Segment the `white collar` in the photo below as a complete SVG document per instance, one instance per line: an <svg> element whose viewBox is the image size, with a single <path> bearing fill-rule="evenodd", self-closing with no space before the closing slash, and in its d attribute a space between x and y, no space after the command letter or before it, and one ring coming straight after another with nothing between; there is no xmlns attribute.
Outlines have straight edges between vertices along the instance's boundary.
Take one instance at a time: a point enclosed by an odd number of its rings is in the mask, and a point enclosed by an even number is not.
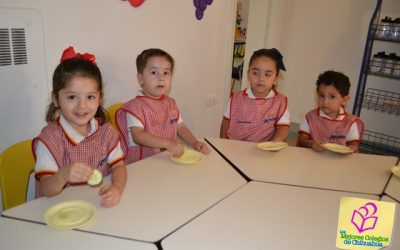
<svg viewBox="0 0 400 250"><path fill-rule="evenodd" d="M150 97L145 94L142 89L137 91L137 95L135 96L142 97L148 97L155 100L159 100L164 99L162 98L166 95L161 96L160 98L156 98Z"/></svg>
<svg viewBox="0 0 400 250"><path fill-rule="evenodd" d="M268 99L274 97L276 94L275 90L273 89L272 88L266 97L256 97L252 91L252 89L251 88L247 88L244 90L246 95L251 99Z"/></svg>
<svg viewBox="0 0 400 250"><path fill-rule="evenodd" d="M322 117L332 120L343 120L345 116L345 111L343 107L340 107L339 112L339 114L337 118L335 119L333 119L330 117L320 109L319 110L319 115Z"/></svg>
<svg viewBox="0 0 400 250"><path fill-rule="evenodd" d="M59 122L68 138L76 144L78 144L84 139L85 139L85 136L83 136L76 131L65 118L61 113L60 117ZM93 117L90 121L90 129L88 134L86 137L87 137L93 134L93 133L97 131L98 127L98 123L96 119L94 118Z"/></svg>

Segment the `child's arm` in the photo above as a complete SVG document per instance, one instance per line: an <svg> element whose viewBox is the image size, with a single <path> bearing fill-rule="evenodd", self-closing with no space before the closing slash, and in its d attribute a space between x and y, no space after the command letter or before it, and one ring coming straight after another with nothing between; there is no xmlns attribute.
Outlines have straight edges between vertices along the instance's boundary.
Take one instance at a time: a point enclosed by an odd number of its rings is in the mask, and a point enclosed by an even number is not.
<svg viewBox="0 0 400 250"><path fill-rule="evenodd" d="M179 142L172 140L167 139L157 136L151 134L145 131L144 130L143 128L139 127L133 127L130 129L132 136L133 140L138 144L143 145L148 147L165 149L170 152L171 152L174 157L181 157L184 152L184 148Z"/></svg>
<svg viewBox="0 0 400 250"><path fill-rule="evenodd" d="M62 191L67 182L74 183L86 182L89 178L92 173L92 169L88 165L84 163L74 163L64 168L60 169L53 175L45 175L40 178L40 187L41 193L45 196L52 196L56 195Z"/></svg>
<svg viewBox="0 0 400 250"><path fill-rule="evenodd" d="M357 121L356 123L355 121L351 126L349 130L348 134L346 137L346 145L352 149L354 153L358 153L359 152L360 140L360 130L362 133L363 128L363 124L361 120L357 120L361 123L359 128Z"/></svg>
<svg viewBox="0 0 400 250"><path fill-rule="evenodd" d="M187 126L183 123L179 123L178 126L177 132L179 137L187 144L194 148L198 151L204 154L208 154L210 151L206 144L197 140Z"/></svg>
<svg viewBox="0 0 400 250"><path fill-rule="evenodd" d="M313 149L318 152L321 152L325 150L325 149L321 144L317 142L312 139L311 138L308 134L304 133L300 133L298 137L298 145L302 147L312 148Z"/></svg>
<svg viewBox="0 0 400 250"><path fill-rule="evenodd" d="M228 119L224 117L221 123L220 132L220 138L227 138L226 136L229 123L229 120Z"/></svg>
<svg viewBox="0 0 400 250"><path fill-rule="evenodd" d="M278 124L275 129L275 135L273 139L273 141L286 141L289 133L289 126L283 125L279 126Z"/></svg>
<svg viewBox="0 0 400 250"><path fill-rule="evenodd" d="M111 207L119 203L127 181L127 172L126 167L123 161L124 160L122 160L112 166L112 168L111 185L103 186L100 188L99 193L102 199L101 200L101 206L106 207Z"/></svg>
<svg viewBox="0 0 400 250"><path fill-rule="evenodd" d="M358 153L359 151L359 143L360 145L359 141L350 141L352 142L348 142L347 145L349 147L353 150L354 153Z"/></svg>

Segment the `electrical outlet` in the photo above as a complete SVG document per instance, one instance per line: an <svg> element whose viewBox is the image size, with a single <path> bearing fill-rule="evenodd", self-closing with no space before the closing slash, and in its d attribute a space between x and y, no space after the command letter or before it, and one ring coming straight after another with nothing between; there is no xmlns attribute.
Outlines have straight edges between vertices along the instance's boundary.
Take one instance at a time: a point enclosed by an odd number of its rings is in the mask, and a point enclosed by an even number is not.
<svg viewBox="0 0 400 250"><path fill-rule="evenodd" d="M210 94L206 96L205 105L206 107L210 107L216 105L217 101L217 97L216 94Z"/></svg>

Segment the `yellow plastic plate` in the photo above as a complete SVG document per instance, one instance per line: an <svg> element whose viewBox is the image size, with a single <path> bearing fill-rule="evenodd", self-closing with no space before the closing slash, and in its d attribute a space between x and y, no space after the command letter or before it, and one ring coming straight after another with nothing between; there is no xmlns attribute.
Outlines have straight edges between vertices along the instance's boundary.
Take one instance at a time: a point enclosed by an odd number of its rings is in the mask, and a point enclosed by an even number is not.
<svg viewBox="0 0 400 250"><path fill-rule="evenodd" d="M256 147L259 149L267 151L278 151L282 149L287 147L288 145L288 143L284 142L275 142L269 141L271 142L266 142L258 143Z"/></svg>
<svg viewBox="0 0 400 250"><path fill-rule="evenodd" d="M187 149L186 148L184 154L180 157L172 157L171 155L170 159L175 162L182 164L188 164L186 165L196 164L202 161L204 157L205 156L201 153L195 150Z"/></svg>
<svg viewBox="0 0 400 250"><path fill-rule="evenodd" d="M349 147L342 145L331 143L326 143L321 145L330 151L339 153L344 154L348 154L353 152L353 150Z"/></svg>
<svg viewBox="0 0 400 250"><path fill-rule="evenodd" d="M48 226L53 228L60 229L69 229L80 228L85 226L92 222L96 218L97 212L96 207L92 204L88 202L81 200L73 200L59 203L54 205L47 210L44 215L44 220Z"/></svg>
<svg viewBox="0 0 400 250"><path fill-rule="evenodd" d="M393 166L391 169L392 173L396 176L400 178L400 166Z"/></svg>

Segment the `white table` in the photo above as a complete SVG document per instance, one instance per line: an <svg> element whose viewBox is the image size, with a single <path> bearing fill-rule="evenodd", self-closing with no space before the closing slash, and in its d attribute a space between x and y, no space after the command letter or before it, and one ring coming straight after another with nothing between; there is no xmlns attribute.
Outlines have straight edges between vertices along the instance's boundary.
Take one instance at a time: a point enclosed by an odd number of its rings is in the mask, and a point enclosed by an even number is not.
<svg viewBox="0 0 400 250"><path fill-rule="evenodd" d="M66 250L85 249L108 250L112 249L141 250L157 250L156 245L147 243L113 237L109 237L105 236L71 230L56 230L40 224L12 219L0 217L0 245L2 249L33 249Z"/></svg>
<svg viewBox="0 0 400 250"><path fill-rule="evenodd" d="M394 230L392 236L392 243L390 247L384 249L391 249L396 250L400 249L400 203L385 195L383 195L381 199L381 201L385 201L392 202L397 204L396 208L395 223Z"/></svg>
<svg viewBox="0 0 400 250"><path fill-rule="evenodd" d="M293 249L300 250L336 250L336 237L340 197L347 196L379 200L379 196L363 194L359 194L299 187L252 181L242 188L209 210L164 239L161 243L164 250L178 250L182 249L201 250L241 249L262 250L266 249L283 250Z"/></svg>
<svg viewBox="0 0 400 250"><path fill-rule="evenodd" d="M384 192L399 201L400 201L400 178L394 175L393 174L389 181L388 185L386 187Z"/></svg>
<svg viewBox="0 0 400 250"><path fill-rule="evenodd" d="M246 182L218 153L211 149L211 153L205 157L201 163L189 166L176 163L171 161L167 152L143 160L127 166L128 172L128 182L121 202L114 208L103 208L99 206L98 188L91 188L87 186L69 187L60 194L51 198L44 197L3 212L4 216L39 222L43 222L43 216L45 212L51 205L65 200L80 199L90 201L98 208L98 216L95 222L87 227L79 230L149 242L156 242L186 223L212 206L219 201L244 185ZM109 181L109 176L104 180Z"/></svg>
<svg viewBox="0 0 400 250"><path fill-rule="evenodd" d="M319 188L371 194L382 194L390 175L390 169L397 161L397 157L363 154L359 154L343 155L327 151L325 152L316 152L310 148L288 147L280 151L276 152L263 151L256 148L256 143L234 140L215 138L206 138L219 152L227 158L241 171L252 180Z"/></svg>

